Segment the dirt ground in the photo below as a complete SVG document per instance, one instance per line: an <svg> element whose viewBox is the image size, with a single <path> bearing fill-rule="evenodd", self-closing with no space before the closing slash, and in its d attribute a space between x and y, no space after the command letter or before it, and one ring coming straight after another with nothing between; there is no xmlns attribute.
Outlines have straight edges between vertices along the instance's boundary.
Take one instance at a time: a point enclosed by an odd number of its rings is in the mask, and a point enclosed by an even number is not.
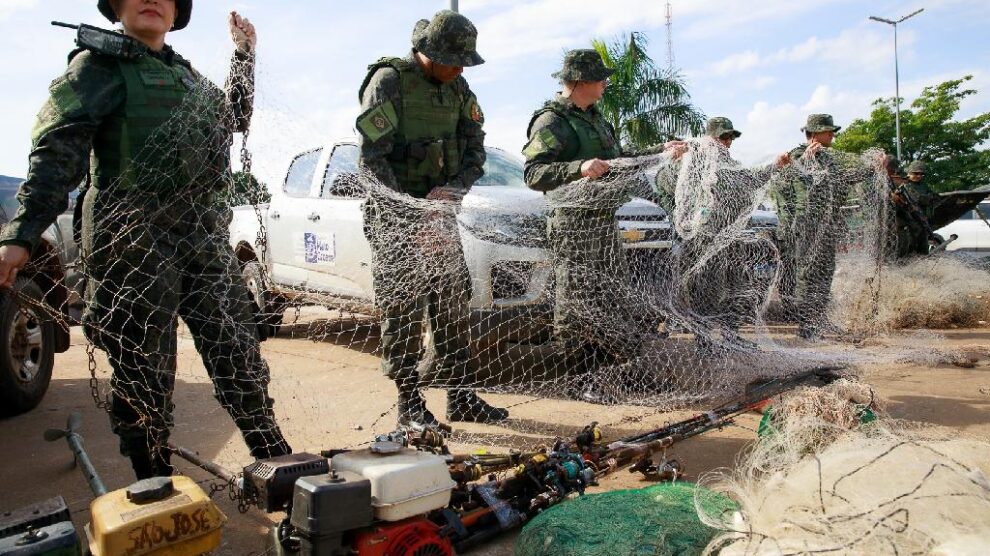
<svg viewBox="0 0 990 556"><path fill-rule="evenodd" d="M272 392L281 423L296 451L353 447L371 439L371 431L382 432L394 421L394 413L387 414L394 401L394 387L380 375L373 336L360 343L338 334L318 343L304 338L305 327L295 327L262 344L272 370ZM28 414L0 421L0 452L5 460L0 475L0 511L6 511L61 494L69 504L77 528L89 521L88 506L91 496L79 470L71 468L72 457L64 441L49 444L41 436L46 428L63 427L69 413L81 411L86 449L109 489L123 488L133 480L129 462L119 455L106 415L96 407L90 394L88 363L81 331L74 329L72 349L56 357L55 375L43 404ZM972 369L946 364L897 363L866 368L864 378L890 403L889 411L894 417L943 425L981 438L990 438L990 329L943 331L942 336L906 334L885 340L881 344L929 342L933 347L971 351L977 361ZM180 336L179 374L175 396L176 424L173 441L235 470L251 461L230 419L212 397L212 389L187 333ZM512 407L513 418L527 434L491 427L457 424L453 448L532 443L533 439L571 427L576 429L604 415L614 423L626 416L645 415L643 408L603 407L579 402L534 399L526 396L487 394L487 400ZM672 455L681 461L690 477L718 467L731 466L738 453L754 438L759 416L754 414L739 418L736 426L699 436L674 447ZM263 554L265 535L274 518L254 509L242 515L223 493L215 498L229 518L219 555ZM689 414L681 412L650 415L638 422L608 429L606 435L615 436L647 429ZM605 479L599 489L637 488L647 484L636 475L620 472ZM508 535L471 553L487 555L511 554L516 535ZM207 484L207 474L179 460L179 470ZM444 393L432 390L427 393L428 405L442 413ZM107 378L106 362L100 359L98 376Z"/></svg>

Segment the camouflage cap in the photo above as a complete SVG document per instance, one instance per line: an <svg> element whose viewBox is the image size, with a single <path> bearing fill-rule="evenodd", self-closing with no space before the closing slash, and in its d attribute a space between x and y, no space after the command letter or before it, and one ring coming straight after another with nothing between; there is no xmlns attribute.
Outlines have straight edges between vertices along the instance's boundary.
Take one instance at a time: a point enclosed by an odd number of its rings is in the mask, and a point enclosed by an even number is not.
<svg viewBox="0 0 990 556"><path fill-rule="evenodd" d="M919 173L923 174L926 173L926 165L923 161L917 160L911 162L908 166L906 170L908 174L913 173Z"/></svg>
<svg viewBox="0 0 990 556"><path fill-rule="evenodd" d="M434 62L445 65L467 67L483 64L484 60L476 51L477 29L469 19L459 13L448 10L443 10L436 13L431 21L421 20L416 24L412 37L412 47Z"/></svg>
<svg viewBox="0 0 990 556"><path fill-rule="evenodd" d="M176 19L171 30L174 31L180 30L186 27L190 21L193 4L192 0L175 0L176 10L177 10ZM111 22L116 24L119 20L111 4L110 0L98 0L98 10Z"/></svg>
<svg viewBox="0 0 990 556"><path fill-rule="evenodd" d="M801 128L801 132L812 133L827 132L829 131L836 132L840 130L842 126L834 126L833 117L829 114L812 114L808 116L807 122L805 127Z"/></svg>
<svg viewBox="0 0 990 556"><path fill-rule="evenodd" d="M575 49L567 52L564 57L561 70L552 74L553 77L563 81L601 81L606 79L614 73L614 69L606 67L599 53L593 49Z"/></svg>
<svg viewBox="0 0 990 556"><path fill-rule="evenodd" d="M719 138L727 134L731 134L736 138L741 137L741 132L734 129L731 120L725 117L714 117L709 119L706 126L706 134L711 137L715 138Z"/></svg>

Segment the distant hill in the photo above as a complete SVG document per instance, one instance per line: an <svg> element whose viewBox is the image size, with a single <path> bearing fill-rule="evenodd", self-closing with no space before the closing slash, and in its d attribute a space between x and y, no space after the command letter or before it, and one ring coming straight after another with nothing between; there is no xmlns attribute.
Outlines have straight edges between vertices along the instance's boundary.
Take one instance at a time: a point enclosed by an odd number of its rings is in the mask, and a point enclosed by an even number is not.
<svg viewBox="0 0 990 556"><path fill-rule="evenodd" d="M6 222L14 213L18 207L18 203L15 196L20 184L24 181L23 178L18 178L0 175L0 223Z"/></svg>
<svg viewBox="0 0 990 556"><path fill-rule="evenodd" d="M0 175L0 186L5 188L9 186L18 187L24 180L24 178L17 178L8 176Z"/></svg>

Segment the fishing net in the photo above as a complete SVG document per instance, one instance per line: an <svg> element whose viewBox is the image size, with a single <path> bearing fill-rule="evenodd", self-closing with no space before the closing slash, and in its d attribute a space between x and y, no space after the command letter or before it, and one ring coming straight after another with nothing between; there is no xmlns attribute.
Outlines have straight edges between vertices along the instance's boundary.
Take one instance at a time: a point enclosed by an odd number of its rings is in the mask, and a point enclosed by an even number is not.
<svg viewBox="0 0 990 556"><path fill-rule="evenodd" d="M976 261L949 255L943 255L911 260L887 267L882 275L882 286L879 292L871 292L859 279L863 271L841 271L836 274L834 319L851 329L867 329L874 334L888 330L914 328L942 329L979 326L990 320L990 286L987 281L987 272ZM863 303L875 305L876 313L871 315L863 311ZM863 262L850 261L841 267L851 268ZM875 302L864 299L877 295Z"/></svg>
<svg viewBox="0 0 990 556"><path fill-rule="evenodd" d="M696 497L706 513L717 515L733 512L737 507L731 499L688 483L664 483L642 489L614 491L582 496L551 508L537 516L524 527L516 542L515 553L521 556L534 555L558 556L627 555L667 555L688 556L701 554L718 531L700 521L696 509Z"/></svg>
<svg viewBox="0 0 990 556"><path fill-rule="evenodd" d="M990 484L987 479L990 443L962 437L950 431L879 420L850 428L848 422L830 422L807 411L781 412L775 433L763 436L733 471L707 474L698 483L738 501L740 511L728 514L708 511L699 503L702 522L723 532L708 545L705 554L803 554L825 552L851 554L980 554L990 548L990 529L985 518L990 507ZM815 400L806 399L800 403L806 410ZM834 405L819 416L835 415Z"/></svg>
<svg viewBox="0 0 990 556"><path fill-rule="evenodd" d="M359 446L395 428L397 388L412 384L441 421L447 390L469 391L509 410L509 420L488 424L455 422L454 445L527 449L597 421L604 426L654 426L666 410L703 405L739 393L747 383L827 364L861 364L877 360L845 342L847 335L879 334L892 326L878 311L891 241L888 181L878 154L850 155L827 149L783 167L744 168L718 142L691 139L688 152L676 161L668 154L618 158L604 178L569 183L545 195L525 188L519 157L489 148L485 175L461 202L419 200L386 187L358 166L360 144L347 140L306 151L297 138L317 136L310 121L293 113L284 93L266 82L257 95L252 137L267 134L262 147L242 152L240 171L232 174L229 147L250 116L250 89L235 98L195 75L182 101L141 146L132 145L127 180L89 189L79 197L83 225L79 266L68 267L72 255L51 250L32 267L45 301L21 296L39 319L65 328L75 323L67 306L82 307L96 402L112 411L114 430L130 443L162 447L172 428L182 444L213 441L230 414L254 457L286 450L278 427L296 451ZM833 273L857 285L858 321L835 311ZM234 469L250 459L239 441L203 450ZM45 275L69 267L67 289ZM231 84L244 80L246 70L235 66ZM462 396L458 405L482 404L477 397ZM396 379L381 376L382 360Z"/></svg>

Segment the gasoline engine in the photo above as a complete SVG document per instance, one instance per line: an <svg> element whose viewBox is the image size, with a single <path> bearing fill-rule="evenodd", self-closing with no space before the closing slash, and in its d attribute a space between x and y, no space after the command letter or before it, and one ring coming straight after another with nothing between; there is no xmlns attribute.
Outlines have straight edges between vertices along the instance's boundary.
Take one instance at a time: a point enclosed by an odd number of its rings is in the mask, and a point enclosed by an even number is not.
<svg viewBox="0 0 990 556"><path fill-rule="evenodd" d="M219 547L222 527L227 518L194 481L184 476L161 477L135 482L126 488L108 492L83 447L82 438L77 431L82 423L79 413L71 413L65 430L51 429L45 432L45 440L54 441L65 438L95 497L90 505L91 521L85 528L89 552L84 552L84 545L73 527L68 510L62 497L4 515L0 520L0 556L77 556L84 553L95 556L189 556L209 553Z"/></svg>
<svg viewBox="0 0 990 556"><path fill-rule="evenodd" d="M450 538L441 534L441 527L426 517L431 512L446 507L455 486L443 457L387 441L374 442L368 449L331 454L329 459L323 455L300 453L255 462L244 469L241 486L243 499L267 512L285 511L287 516L270 534L270 553L279 555L338 556L358 554L362 556L449 556L455 554Z"/></svg>

